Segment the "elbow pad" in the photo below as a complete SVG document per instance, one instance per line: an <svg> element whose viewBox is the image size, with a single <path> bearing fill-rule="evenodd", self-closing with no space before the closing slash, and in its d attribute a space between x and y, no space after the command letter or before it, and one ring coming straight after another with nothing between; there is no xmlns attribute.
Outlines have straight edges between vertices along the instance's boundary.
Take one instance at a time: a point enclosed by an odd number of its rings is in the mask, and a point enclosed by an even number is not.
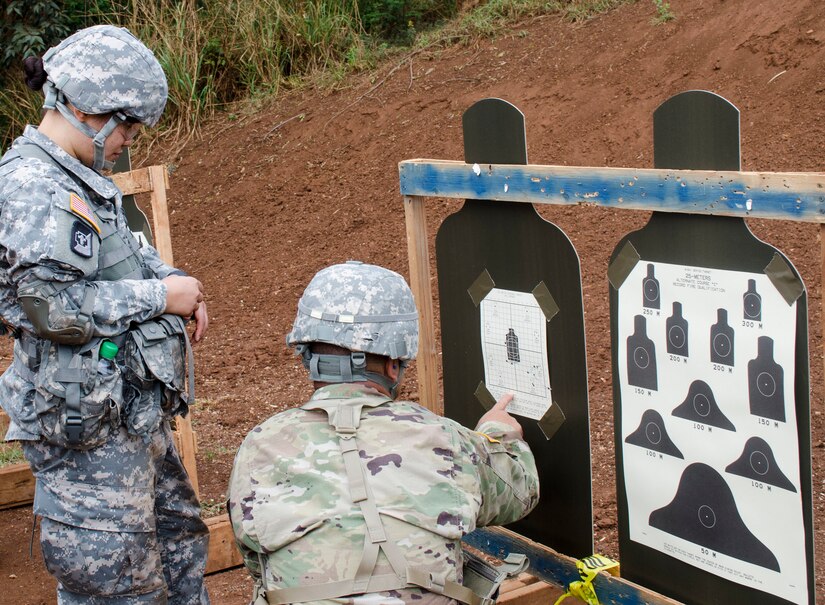
<svg viewBox="0 0 825 605"><path fill-rule="evenodd" d="M91 341L94 329L92 314L96 290L87 284L80 308L75 311L67 310L57 297L58 293L71 285L56 286L52 283L38 282L18 293L18 299L23 310L33 326L36 334L40 337L60 344L73 345L81 345ZM50 316L56 325L62 327L52 327Z"/></svg>

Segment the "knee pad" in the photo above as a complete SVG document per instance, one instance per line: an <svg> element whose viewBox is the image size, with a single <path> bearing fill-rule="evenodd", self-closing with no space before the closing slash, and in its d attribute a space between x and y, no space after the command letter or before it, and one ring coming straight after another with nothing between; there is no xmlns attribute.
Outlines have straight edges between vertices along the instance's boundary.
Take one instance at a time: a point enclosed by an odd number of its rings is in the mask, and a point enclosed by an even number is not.
<svg viewBox="0 0 825 605"><path fill-rule="evenodd" d="M109 532L78 527L43 518L41 522L40 543L47 570L57 579L66 590L83 595L98 596L140 595L158 591L166 591L160 555L155 534L146 532Z"/></svg>

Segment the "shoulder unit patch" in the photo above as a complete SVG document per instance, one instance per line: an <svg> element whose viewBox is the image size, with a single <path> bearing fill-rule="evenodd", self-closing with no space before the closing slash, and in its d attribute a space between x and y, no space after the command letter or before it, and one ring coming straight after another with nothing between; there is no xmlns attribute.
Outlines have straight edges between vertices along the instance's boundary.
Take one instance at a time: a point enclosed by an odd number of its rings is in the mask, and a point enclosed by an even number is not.
<svg viewBox="0 0 825 605"><path fill-rule="evenodd" d="M91 258L93 255L93 232L90 226L80 220L75 220L72 227L70 239L70 249L77 254L85 258Z"/></svg>

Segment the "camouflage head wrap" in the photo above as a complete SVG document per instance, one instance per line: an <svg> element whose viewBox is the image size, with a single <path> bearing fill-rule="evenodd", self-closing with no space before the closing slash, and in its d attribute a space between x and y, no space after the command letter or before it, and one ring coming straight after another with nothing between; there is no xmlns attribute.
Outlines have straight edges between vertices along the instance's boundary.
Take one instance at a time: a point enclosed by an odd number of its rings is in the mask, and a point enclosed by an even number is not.
<svg viewBox="0 0 825 605"><path fill-rule="evenodd" d="M130 118L148 126L154 126L162 115L168 96L167 82L162 67L149 49L126 29L108 25L98 25L81 30L49 49L43 57L43 65L48 77L44 90L46 97L43 108L56 109L74 126L94 140L95 150L94 170L109 166L103 156L103 141L122 122ZM84 113L94 115L113 114L112 119L97 132L87 124L76 119L67 106L66 101Z"/></svg>
<svg viewBox="0 0 825 605"><path fill-rule="evenodd" d="M412 292L402 276L385 268L353 261L343 264L333 265L318 272L307 287L298 303L298 311L292 330L287 337L287 344L291 346L305 343L320 342L336 345L352 351L375 354L401 360L415 359L418 346L418 318Z"/></svg>

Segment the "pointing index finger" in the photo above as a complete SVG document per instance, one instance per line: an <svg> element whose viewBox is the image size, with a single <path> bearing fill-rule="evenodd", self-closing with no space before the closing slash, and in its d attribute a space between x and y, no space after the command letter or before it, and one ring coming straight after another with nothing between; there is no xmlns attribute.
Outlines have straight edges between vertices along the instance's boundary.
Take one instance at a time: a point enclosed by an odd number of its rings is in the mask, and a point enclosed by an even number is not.
<svg viewBox="0 0 825 605"><path fill-rule="evenodd" d="M506 408L512 401L515 396L511 393L506 393L497 401L493 409L500 410L504 411Z"/></svg>

